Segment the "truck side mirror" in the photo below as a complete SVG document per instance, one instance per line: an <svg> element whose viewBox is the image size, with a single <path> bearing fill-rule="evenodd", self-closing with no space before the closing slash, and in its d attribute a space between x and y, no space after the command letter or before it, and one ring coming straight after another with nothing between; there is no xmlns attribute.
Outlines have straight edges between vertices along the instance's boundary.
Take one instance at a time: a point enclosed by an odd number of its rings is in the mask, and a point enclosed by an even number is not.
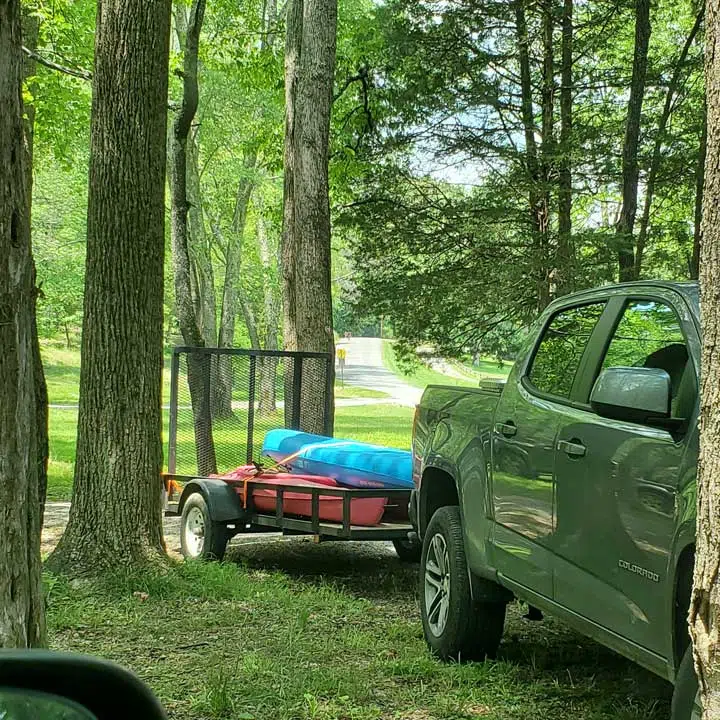
<svg viewBox="0 0 720 720"><path fill-rule="evenodd" d="M624 421L646 423L654 419L669 418L671 413L671 379L666 371L658 368L624 367L610 367L601 372L593 388L590 398L591 408L601 416Z"/></svg>

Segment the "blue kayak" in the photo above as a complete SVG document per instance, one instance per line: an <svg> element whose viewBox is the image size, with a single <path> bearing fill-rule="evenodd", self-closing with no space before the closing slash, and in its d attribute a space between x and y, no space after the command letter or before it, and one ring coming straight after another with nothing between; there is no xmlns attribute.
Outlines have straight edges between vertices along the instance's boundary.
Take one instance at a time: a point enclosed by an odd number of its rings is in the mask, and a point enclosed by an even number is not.
<svg viewBox="0 0 720 720"><path fill-rule="evenodd" d="M327 476L336 480L338 484L350 487L413 489L411 452L354 441L315 435L293 430L279 429L268 432L264 438L262 454L290 467L293 472Z"/></svg>

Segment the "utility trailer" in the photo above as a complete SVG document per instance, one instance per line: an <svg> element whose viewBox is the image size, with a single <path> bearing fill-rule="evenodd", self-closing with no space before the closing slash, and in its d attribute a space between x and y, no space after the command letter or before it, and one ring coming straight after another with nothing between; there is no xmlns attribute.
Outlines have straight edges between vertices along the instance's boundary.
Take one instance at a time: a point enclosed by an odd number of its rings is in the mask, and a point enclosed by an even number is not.
<svg viewBox="0 0 720 720"><path fill-rule="evenodd" d="M289 483L284 484L263 482L262 478L248 480L240 484L221 478L189 478L168 475L165 480L186 481L178 502L168 502L167 515L181 516L180 538L182 553L188 559L222 559L229 541L234 535L254 533L275 533L312 536L315 541L392 541L400 559L411 561L419 559L419 544L407 515L410 492L406 490L382 489L362 489L322 486L304 487ZM353 504L359 500L387 498L382 520L374 525L352 524ZM286 493L307 496L311 511L308 517L289 513L285 507ZM340 521L328 521L320 517L320 502L329 498L337 498L342 509ZM259 510L253 497L253 490L265 490L274 492L274 511Z"/></svg>
<svg viewBox="0 0 720 720"><path fill-rule="evenodd" d="M419 560L420 546L408 517L409 489L360 489L335 486L305 487L294 484L289 473L287 483L264 480L258 465L258 476L238 481L226 476L240 462L252 463L262 433L275 428L301 429L311 416L317 424L319 411L324 413L326 432L329 426L334 357L330 354L236 349L177 347L172 353L169 416L168 466L164 476L167 515L181 517L181 549L186 558L221 559L232 536L249 533L276 533L311 536L317 541L392 541L401 560ZM374 524L353 523L356 505L386 498L383 516ZM307 513L289 513L286 501L289 494L306 498ZM337 498L337 517L330 521L321 517L321 505ZM272 507L257 508L256 490L275 493ZM218 388L226 397L218 399Z"/></svg>

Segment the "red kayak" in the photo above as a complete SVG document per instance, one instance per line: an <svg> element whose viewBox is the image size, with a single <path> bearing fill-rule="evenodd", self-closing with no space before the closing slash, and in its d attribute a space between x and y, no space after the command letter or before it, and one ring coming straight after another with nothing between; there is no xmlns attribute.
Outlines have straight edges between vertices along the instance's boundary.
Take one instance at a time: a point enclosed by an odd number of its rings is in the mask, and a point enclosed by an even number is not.
<svg viewBox="0 0 720 720"><path fill-rule="evenodd" d="M254 509L260 512L275 513L277 492L271 485L292 485L298 487L337 487L338 483L333 478L322 476L260 471L253 465L246 465L237 468L222 476L217 476L232 485L240 495L244 495L246 481L251 480L263 485L251 485L251 496ZM354 525L371 526L376 525L381 521L388 498L353 498L350 503L350 522ZM283 514L308 518L312 517L312 497L310 493L287 491L283 492ZM321 495L319 499L319 519L325 521L343 523L343 498L339 496L325 496Z"/></svg>

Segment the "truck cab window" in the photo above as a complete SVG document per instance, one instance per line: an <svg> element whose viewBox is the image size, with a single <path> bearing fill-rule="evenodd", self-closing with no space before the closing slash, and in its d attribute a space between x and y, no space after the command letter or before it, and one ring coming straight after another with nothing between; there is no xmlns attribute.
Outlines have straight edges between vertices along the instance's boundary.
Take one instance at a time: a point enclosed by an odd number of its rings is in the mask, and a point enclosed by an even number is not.
<svg viewBox="0 0 720 720"><path fill-rule="evenodd" d="M676 314L669 305L658 301L643 300L631 302L627 305L609 344L601 369L612 367L637 367L660 368L667 372L671 380L672 403L671 408L672 416L676 418L688 417L693 407L697 390L694 368L689 356L685 338Z"/></svg>
<svg viewBox="0 0 720 720"><path fill-rule="evenodd" d="M563 310L554 315L548 324L534 356L528 375L529 382L540 391L563 398L569 398L576 373L591 335L605 307L605 302L584 305Z"/></svg>

